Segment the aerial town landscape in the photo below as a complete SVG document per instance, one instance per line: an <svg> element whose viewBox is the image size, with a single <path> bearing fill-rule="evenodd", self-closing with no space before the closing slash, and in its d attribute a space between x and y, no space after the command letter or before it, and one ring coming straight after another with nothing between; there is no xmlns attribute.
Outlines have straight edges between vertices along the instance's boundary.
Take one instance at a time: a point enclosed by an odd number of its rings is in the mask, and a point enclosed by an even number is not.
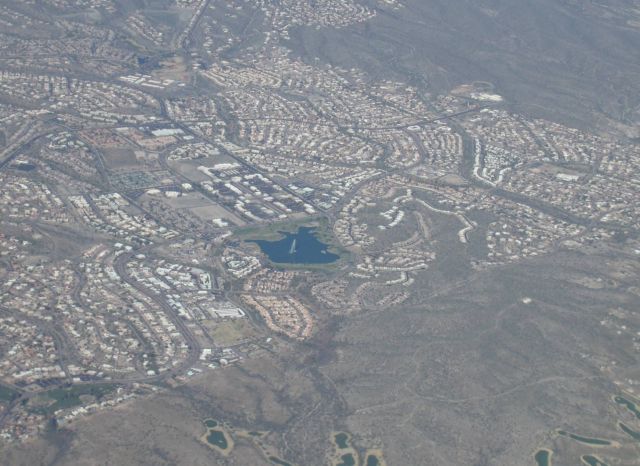
<svg viewBox="0 0 640 466"><path fill-rule="evenodd" d="M640 464L640 197L640 4L636 1L541 0L534 28L521 25L533 13L515 0L25 0L0 4L0 465L209 465L352 466L435 465L630 466Z"/></svg>

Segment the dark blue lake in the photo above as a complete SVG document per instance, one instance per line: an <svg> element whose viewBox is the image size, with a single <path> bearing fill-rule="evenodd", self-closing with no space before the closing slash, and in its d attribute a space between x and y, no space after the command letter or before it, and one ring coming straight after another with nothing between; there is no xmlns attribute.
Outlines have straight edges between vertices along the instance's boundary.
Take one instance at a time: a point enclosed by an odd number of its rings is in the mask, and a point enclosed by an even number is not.
<svg viewBox="0 0 640 466"><path fill-rule="evenodd" d="M314 228L306 227L300 227L296 233L292 233L280 231L284 238L275 241L259 240L253 240L269 258L273 263L325 264L334 262L339 259L339 256L328 251L326 245L316 238Z"/></svg>

